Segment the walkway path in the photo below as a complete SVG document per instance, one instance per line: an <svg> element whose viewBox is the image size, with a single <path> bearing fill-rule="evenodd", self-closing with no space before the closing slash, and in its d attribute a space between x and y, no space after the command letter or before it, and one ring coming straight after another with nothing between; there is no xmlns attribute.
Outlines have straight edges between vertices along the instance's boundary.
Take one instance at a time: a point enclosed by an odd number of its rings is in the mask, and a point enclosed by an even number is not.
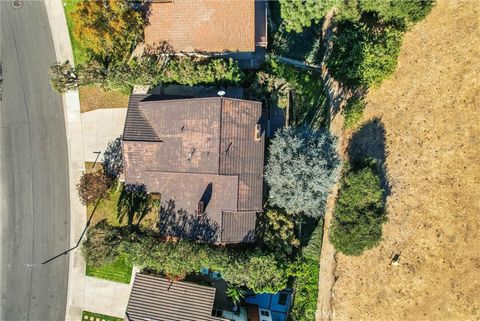
<svg viewBox="0 0 480 321"><path fill-rule="evenodd" d="M326 211L324 219L324 228L323 241L320 260L319 291L318 296L316 318L317 321L325 321L330 320L335 317L335 313L332 309L331 304L331 300L334 294L332 291L336 280L335 276L336 262L336 253L334 248L329 239L329 230L332 219L335 202L338 191L338 183L333 188L331 193L327 201ZM321 70L324 84L325 84L330 106L330 130L338 139L337 151L343 159L343 146L344 142L343 131L343 116L341 113L341 109L348 99L349 93L340 86L340 84L333 79L328 72L325 65L325 58L331 49L332 25L332 19L334 15L334 10L330 10L326 15L324 23L322 27L322 36L326 50L326 54L323 59Z"/></svg>

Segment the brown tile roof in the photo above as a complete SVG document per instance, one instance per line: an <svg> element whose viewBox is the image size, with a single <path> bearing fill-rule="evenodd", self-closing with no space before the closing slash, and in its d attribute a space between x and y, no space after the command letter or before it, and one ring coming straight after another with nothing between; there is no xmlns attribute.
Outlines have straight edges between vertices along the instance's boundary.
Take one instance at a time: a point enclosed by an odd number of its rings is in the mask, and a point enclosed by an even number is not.
<svg viewBox="0 0 480 321"><path fill-rule="evenodd" d="M150 96L145 96L143 100L131 99L138 103L129 105L124 135L123 145L125 180L129 184L145 184L148 191L161 193L163 202L174 201L175 209L184 211L188 215L194 215L199 201L203 199L209 185L211 196L205 204L205 211L209 219L219 230L216 241L227 242L253 241L250 237L255 227L255 213L262 210L264 147L264 133L258 142L254 138L255 128L258 123L264 123L262 116L262 107L260 102L218 97L189 99L156 100ZM243 214L224 219L224 211ZM146 140L154 135L157 140ZM135 117L130 117L132 107Z"/></svg>
<svg viewBox="0 0 480 321"><path fill-rule="evenodd" d="M222 226L221 243L238 243L240 239L240 241L245 242L249 242L254 241L255 235L256 212L241 212L223 211L222 216Z"/></svg>
<svg viewBox="0 0 480 321"><path fill-rule="evenodd" d="M126 319L133 321L158 320L167 321L208 321L212 320L212 312L216 288L203 286L188 282L173 282L159 276L137 273L133 284L126 312Z"/></svg>
<svg viewBox="0 0 480 321"><path fill-rule="evenodd" d="M254 0L177 0L167 3L152 3L149 24L145 29L145 43L151 45L158 44L166 40L173 47L176 52L192 52L196 51L211 52L236 51L253 52L255 48L255 9Z"/></svg>

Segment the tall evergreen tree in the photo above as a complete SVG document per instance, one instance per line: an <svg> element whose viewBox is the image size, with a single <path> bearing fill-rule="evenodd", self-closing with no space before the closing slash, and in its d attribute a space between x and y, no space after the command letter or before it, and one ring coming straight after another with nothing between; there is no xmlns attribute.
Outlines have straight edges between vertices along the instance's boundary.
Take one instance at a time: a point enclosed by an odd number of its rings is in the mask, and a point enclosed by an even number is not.
<svg viewBox="0 0 480 321"><path fill-rule="evenodd" d="M285 128L278 131L269 148L269 159L266 167L265 178L270 189L269 194L269 201L274 205L284 209L289 213L302 213L308 216L318 218L324 214L326 200L332 186L337 181L340 160L335 150L336 140L328 131L313 131L307 127Z"/></svg>

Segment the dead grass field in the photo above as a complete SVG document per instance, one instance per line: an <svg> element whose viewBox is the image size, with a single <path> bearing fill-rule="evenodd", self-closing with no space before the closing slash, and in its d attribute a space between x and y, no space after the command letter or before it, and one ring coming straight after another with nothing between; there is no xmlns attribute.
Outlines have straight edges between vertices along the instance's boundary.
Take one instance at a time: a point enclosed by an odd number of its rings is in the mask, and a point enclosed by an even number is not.
<svg viewBox="0 0 480 321"><path fill-rule="evenodd" d="M391 191L387 199L388 221L383 228L383 239L380 245L357 258L337 254L336 283L333 289L333 320L453 320L457 321L480 320L480 25L479 1L439 1L427 18L415 26L405 37L397 70L393 77L368 94L364 122L378 117L385 131L386 165ZM393 252L401 252L400 264L396 267L389 267L390 257ZM367 143L374 138L375 131L365 129L363 141Z"/></svg>

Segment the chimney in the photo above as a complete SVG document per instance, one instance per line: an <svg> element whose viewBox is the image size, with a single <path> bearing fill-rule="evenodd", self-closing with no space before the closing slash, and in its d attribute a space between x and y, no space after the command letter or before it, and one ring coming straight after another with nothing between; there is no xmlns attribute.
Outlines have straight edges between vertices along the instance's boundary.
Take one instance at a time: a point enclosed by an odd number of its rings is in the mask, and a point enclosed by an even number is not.
<svg viewBox="0 0 480 321"><path fill-rule="evenodd" d="M196 215L197 213L197 215L201 215L203 214L205 209L204 208L204 203L203 201L199 201L197 205Z"/></svg>
<svg viewBox="0 0 480 321"><path fill-rule="evenodd" d="M260 142L262 134L261 129L261 125L259 124L257 124L255 125L254 140L258 142L259 140Z"/></svg>

